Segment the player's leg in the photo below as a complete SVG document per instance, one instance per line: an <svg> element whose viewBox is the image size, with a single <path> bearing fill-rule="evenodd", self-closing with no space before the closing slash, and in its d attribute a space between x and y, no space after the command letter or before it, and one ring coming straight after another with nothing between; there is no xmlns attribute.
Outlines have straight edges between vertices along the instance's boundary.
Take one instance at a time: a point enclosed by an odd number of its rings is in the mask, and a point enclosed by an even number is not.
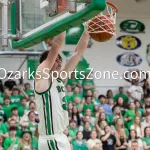
<svg viewBox="0 0 150 150"><path fill-rule="evenodd" d="M59 148L55 150L71 150L71 147L68 139L66 135L62 134L62 135L58 137L54 140L56 145L57 145L57 148Z"/></svg>
<svg viewBox="0 0 150 150"><path fill-rule="evenodd" d="M53 150L50 144L49 140L44 139L40 138L38 140L38 149L41 150Z"/></svg>
<svg viewBox="0 0 150 150"><path fill-rule="evenodd" d="M71 150L71 147L68 139L66 135L62 134L61 134L54 139L50 139L49 137L45 138L39 137L38 144L39 150Z"/></svg>

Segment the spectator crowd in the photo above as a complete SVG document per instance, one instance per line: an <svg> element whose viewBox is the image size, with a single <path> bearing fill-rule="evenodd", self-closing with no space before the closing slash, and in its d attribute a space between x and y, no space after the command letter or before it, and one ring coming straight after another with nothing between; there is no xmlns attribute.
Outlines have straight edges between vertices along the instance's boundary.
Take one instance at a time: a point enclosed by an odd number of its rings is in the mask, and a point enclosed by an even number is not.
<svg viewBox="0 0 150 150"><path fill-rule="evenodd" d="M119 88L117 94L114 94L112 90L108 89L106 95L101 95L97 90L94 81L90 79L76 80L73 73L70 80L69 78L65 85L66 96L66 100L68 104L69 126L65 129L64 133L69 139L72 150L150 150L150 87L148 82L145 78L141 83L136 80L131 80L131 86L125 91L123 86ZM10 79L3 83L0 81L0 150L38 150L38 125L39 121L38 113L36 110L35 98L34 91L29 83L26 83L22 86L17 85L15 81Z"/></svg>

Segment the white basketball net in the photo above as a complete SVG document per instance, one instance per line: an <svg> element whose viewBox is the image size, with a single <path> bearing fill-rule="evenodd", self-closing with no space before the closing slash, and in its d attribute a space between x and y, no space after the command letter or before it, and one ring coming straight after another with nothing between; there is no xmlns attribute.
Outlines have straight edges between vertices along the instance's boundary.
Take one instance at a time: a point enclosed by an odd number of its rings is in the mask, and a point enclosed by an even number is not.
<svg viewBox="0 0 150 150"><path fill-rule="evenodd" d="M106 15L102 14L104 13L102 12L93 18L84 23L85 29L86 32L91 33L99 33L106 32L108 33L116 36L115 32L116 30L116 25L115 27L116 21L116 9L111 6L107 4L107 10L108 14ZM107 29L103 28L107 26ZM95 20L97 21L94 21Z"/></svg>

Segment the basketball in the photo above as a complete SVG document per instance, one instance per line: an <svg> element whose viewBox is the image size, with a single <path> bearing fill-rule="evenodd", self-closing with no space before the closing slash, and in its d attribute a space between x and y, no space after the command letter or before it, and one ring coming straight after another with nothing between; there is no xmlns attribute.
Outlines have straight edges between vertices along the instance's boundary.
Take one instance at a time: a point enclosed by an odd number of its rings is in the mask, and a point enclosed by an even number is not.
<svg viewBox="0 0 150 150"><path fill-rule="evenodd" d="M109 20L111 19L107 16L98 16L94 18L89 22L88 26L88 30L90 37L94 40L98 42L105 42L112 38L113 34L110 34L115 32L115 27L112 20ZM108 31L112 33L105 32ZM98 32L98 31L102 31L103 32ZM96 32L98 33L95 33Z"/></svg>

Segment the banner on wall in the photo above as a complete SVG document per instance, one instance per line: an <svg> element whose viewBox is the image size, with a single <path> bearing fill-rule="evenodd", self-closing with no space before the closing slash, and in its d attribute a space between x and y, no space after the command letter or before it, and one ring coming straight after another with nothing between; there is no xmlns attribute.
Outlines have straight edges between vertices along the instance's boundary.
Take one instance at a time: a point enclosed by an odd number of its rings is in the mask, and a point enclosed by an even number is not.
<svg viewBox="0 0 150 150"><path fill-rule="evenodd" d="M147 45L146 54L146 59L149 66L150 66L150 44Z"/></svg>
<svg viewBox="0 0 150 150"><path fill-rule="evenodd" d="M27 64L28 76L28 80L34 80L37 67L39 66L39 57L37 56L28 56L27 60Z"/></svg>
<svg viewBox="0 0 150 150"><path fill-rule="evenodd" d="M75 70L79 72L82 71L84 72L82 74L86 73L88 71L87 68L89 68L89 64L85 58L83 57L82 57L75 69ZM70 57L71 55L72 57L73 52L63 52L63 53L65 56L67 60L67 62ZM81 76L78 72L77 75L78 78L83 78L83 76Z"/></svg>
<svg viewBox="0 0 150 150"><path fill-rule="evenodd" d="M121 30L121 32L125 32L134 34L141 33L145 33L145 25L141 22L137 20L126 20L122 22L121 22L120 26Z"/></svg>
<svg viewBox="0 0 150 150"><path fill-rule="evenodd" d="M120 55L118 55L116 59L119 64L123 66L130 67L134 67L140 65L142 63L142 59L138 54L130 52L126 52L128 53L124 53Z"/></svg>
<svg viewBox="0 0 150 150"><path fill-rule="evenodd" d="M116 42L117 46L125 50L134 50L140 47L142 43L140 40L140 39L137 38L137 37L129 35L125 35L118 37L116 40Z"/></svg>

